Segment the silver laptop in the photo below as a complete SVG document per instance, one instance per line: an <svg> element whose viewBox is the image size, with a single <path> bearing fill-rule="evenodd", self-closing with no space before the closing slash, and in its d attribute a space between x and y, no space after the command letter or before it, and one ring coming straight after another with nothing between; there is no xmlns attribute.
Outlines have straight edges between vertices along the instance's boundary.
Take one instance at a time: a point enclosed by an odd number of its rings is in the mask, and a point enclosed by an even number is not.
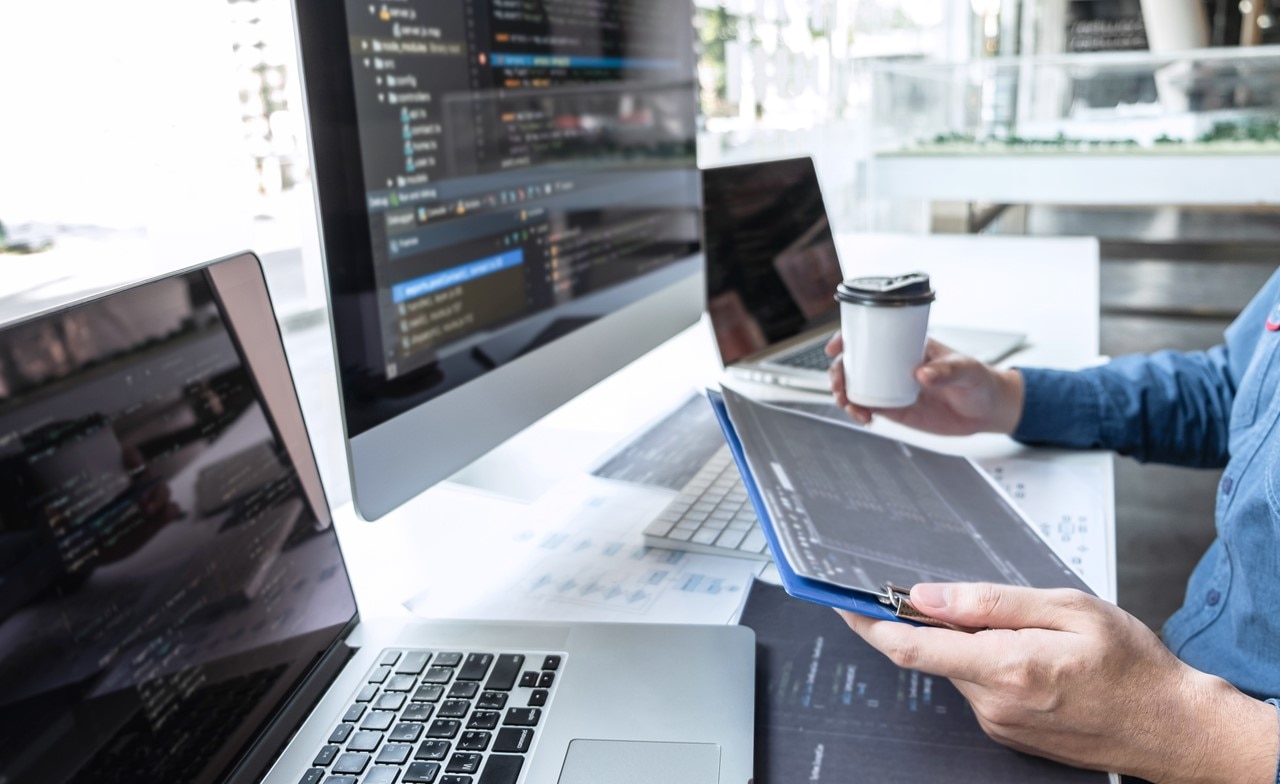
<svg viewBox="0 0 1280 784"><path fill-rule="evenodd" d="M258 261L246 253L0 327L0 585L0 781L25 783L87 781L175 782L256 781L286 784L521 784L525 782L748 782L752 774L754 651L752 632L736 627L536 623L363 621L359 618ZM422 569L450 553L423 551Z"/></svg>
<svg viewBox="0 0 1280 784"><path fill-rule="evenodd" d="M802 157L702 170L707 274L707 309L722 362L731 374L753 381L825 392L829 390L825 344L838 327L839 311L833 295L843 276L813 160ZM987 362L996 362L1024 344L1025 334L940 326L931 328L930 336L955 349Z"/></svg>

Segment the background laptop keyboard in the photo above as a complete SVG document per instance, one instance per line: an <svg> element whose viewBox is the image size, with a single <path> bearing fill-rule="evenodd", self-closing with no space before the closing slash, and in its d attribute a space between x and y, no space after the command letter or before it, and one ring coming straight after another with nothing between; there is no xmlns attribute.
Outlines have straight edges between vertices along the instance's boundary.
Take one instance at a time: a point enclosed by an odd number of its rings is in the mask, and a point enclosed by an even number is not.
<svg viewBox="0 0 1280 784"><path fill-rule="evenodd" d="M801 369L820 371L826 371L833 360L825 354L826 338L817 342L777 356L770 359L773 363Z"/></svg>
<svg viewBox="0 0 1280 784"><path fill-rule="evenodd" d="M556 684L564 668L565 654L542 652L494 653L412 650L385 650L312 762L299 784L515 784L556 693Z"/></svg>
<svg viewBox="0 0 1280 784"><path fill-rule="evenodd" d="M662 512L644 531L644 540L649 546L724 554L769 561L766 542L738 471L727 446L722 446L682 490L679 497Z"/></svg>

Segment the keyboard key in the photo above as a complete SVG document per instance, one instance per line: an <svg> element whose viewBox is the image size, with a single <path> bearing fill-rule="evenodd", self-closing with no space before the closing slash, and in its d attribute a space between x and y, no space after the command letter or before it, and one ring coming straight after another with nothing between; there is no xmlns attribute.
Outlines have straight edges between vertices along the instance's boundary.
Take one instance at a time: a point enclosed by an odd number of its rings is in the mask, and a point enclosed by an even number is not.
<svg viewBox="0 0 1280 784"><path fill-rule="evenodd" d="M479 780L479 784L515 784L519 776L523 762L523 757L507 755L491 755L486 762L484 770Z"/></svg>
<svg viewBox="0 0 1280 784"><path fill-rule="evenodd" d="M478 711L471 715L466 728L470 729L491 730L496 728L501 717L500 713L496 711Z"/></svg>
<svg viewBox="0 0 1280 784"><path fill-rule="evenodd" d="M513 727L504 727L498 731L493 746L493 752L511 752L522 753L527 752L531 745L534 734L533 730L527 728Z"/></svg>
<svg viewBox="0 0 1280 784"><path fill-rule="evenodd" d="M653 521L643 530L643 534L652 536L661 537L666 536L675 525L675 520L666 520L660 518Z"/></svg>
<svg viewBox="0 0 1280 784"><path fill-rule="evenodd" d="M374 670L369 679L368 682L374 684L380 684L384 683L391 673L391 668L386 666L380 666Z"/></svg>
<svg viewBox="0 0 1280 784"><path fill-rule="evenodd" d="M479 689L479 684L473 681L458 681L451 686L447 697L454 698L469 699L475 696Z"/></svg>
<svg viewBox="0 0 1280 784"><path fill-rule="evenodd" d="M763 534L757 527L749 532L737 549L755 553L761 553L765 551L767 544Z"/></svg>
<svg viewBox="0 0 1280 784"><path fill-rule="evenodd" d="M514 685L526 658L518 654L503 654L498 657L488 680L485 685L485 690L509 691Z"/></svg>
<svg viewBox="0 0 1280 784"><path fill-rule="evenodd" d="M460 718L465 717L470 710L471 702L464 700L447 700L440 705L437 715L443 718Z"/></svg>
<svg viewBox="0 0 1280 784"><path fill-rule="evenodd" d="M462 662L463 654L458 652L446 652L437 654L435 661L435 666L448 667L455 667Z"/></svg>
<svg viewBox="0 0 1280 784"><path fill-rule="evenodd" d="M666 535L666 538L679 541L689 541L693 536L695 529L685 528L675 528Z"/></svg>
<svg viewBox="0 0 1280 784"><path fill-rule="evenodd" d="M357 777L345 775L339 776L330 776L325 780L324 784L357 784Z"/></svg>
<svg viewBox="0 0 1280 784"><path fill-rule="evenodd" d="M324 770L313 768L305 772L303 777L300 779L299 784L319 784L322 780L324 776Z"/></svg>
<svg viewBox="0 0 1280 784"><path fill-rule="evenodd" d="M401 713L401 718L406 721L411 721L424 722L430 719L434 708L432 705L423 703L412 703Z"/></svg>
<svg viewBox="0 0 1280 784"><path fill-rule="evenodd" d="M535 671L527 671L522 674L519 683L520 687L525 688L532 688L536 687L539 673Z"/></svg>
<svg viewBox="0 0 1280 784"><path fill-rule="evenodd" d="M400 772L398 768L382 766L375 766L365 778L362 784L395 784L398 778Z"/></svg>
<svg viewBox="0 0 1280 784"><path fill-rule="evenodd" d="M372 701L377 694L379 690L377 685L369 684L362 688L354 700L358 703L367 703Z"/></svg>
<svg viewBox="0 0 1280 784"><path fill-rule="evenodd" d="M396 711L402 708L408 696L403 693L389 693L381 696L376 702L373 707L378 710L383 710Z"/></svg>
<svg viewBox="0 0 1280 784"><path fill-rule="evenodd" d="M536 726L541 716L542 710L539 708L512 708L507 711L503 724L510 726Z"/></svg>
<svg viewBox="0 0 1280 784"><path fill-rule="evenodd" d="M407 692L413 689L416 683L416 677L411 675L394 675L388 679L384 689L388 692Z"/></svg>
<svg viewBox="0 0 1280 784"><path fill-rule="evenodd" d="M382 660L378 663L382 666L386 666L390 667L395 665L399 659L401 655L399 651L388 651L384 653Z"/></svg>
<svg viewBox="0 0 1280 784"><path fill-rule="evenodd" d="M482 731L468 731L463 733L458 742L458 749L464 751L480 752L485 751L492 736L491 733Z"/></svg>
<svg viewBox="0 0 1280 784"><path fill-rule="evenodd" d="M536 689L530 693L527 705L531 707L540 707L546 705L548 697L548 691L543 689Z"/></svg>
<svg viewBox="0 0 1280 784"><path fill-rule="evenodd" d="M467 775L459 775L454 774L443 776L437 784L472 784L473 778Z"/></svg>
<svg viewBox="0 0 1280 784"><path fill-rule="evenodd" d="M366 752L371 752L377 749L383 740L383 736L382 732L364 731L355 733L347 747L347 751Z"/></svg>
<svg viewBox="0 0 1280 784"><path fill-rule="evenodd" d="M341 749L336 745L324 745L311 764L317 766L328 766L336 758Z"/></svg>
<svg viewBox="0 0 1280 784"><path fill-rule="evenodd" d="M558 670L561 661L561 657L557 655L546 655L541 667L542 670Z"/></svg>
<svg viewBox="0 0 1280 784"><path fill-rule="evenodd" d="M407 674L416 675L421 674L430 658L430 653L422 651L413 651L405 654L398 666L396 666L394 671L399 674Z"/></svg>
<svg viewBox="0 0 1280 784"><path fill-rule="evenodd" d="M715 546L727 549L735 549L739 546L746 535L746 530L736 530L732 528L727 528L718 537L714 543Z"/></svg>
<svg viewBox="0 0 1280 784"><path fill-rule="evenodd" d="M432 666L428 668L422 679L424 683L433 684L442 684L447 683L452 679L454 672L451 668L440 666ZM437 657L437 665L440 662Z"/></svg>
<svg viewBox="0 0 1280 784"><path fill-rule="evenodd" d="M537 688L542 689L548 689L553 685L555 678L555 673L550 671L545 671L540 674L537 685Z"/></svg>
<svg viewBox="0 0 1280 784"><path fill-rule="evenodd" d="M409 765L402 781L406 784L431 784L435 782L440 770L440 764L433 762L414 762Z"/></svg>
<svg viewBox="0 0 1280 784"><path fill-rule="evenodd" d="M441 760L446 757L450 749L450 745L448 741L438 740L426 740L419 746L414 759L421 760Z"/></svg>
<svg viewBox="0 0 1280 784"><path fill-rule="evenodd" d="M451 773L459 773L470 774L478 771L483 758L481 754L464 752L457 752L451 757L447 767L446 772Z"/></svg>
<svg viewBox="0 0 1280 784"><path fill-rule="evenodd" d="M414 743L421 737L424 726L417 723L398 723L389 736L391 741L406 743Z"/></svg>
<svg viewBox="0 0 1280 784"><path fill-rule="evenodd" d="M493 709L500 710L505 707L507 700L507 694L502 692L490 691L484 691L475 705L479 709Z"/></svg>
<svg viewBox="0 0 1280 784"><path fill-rule="evenodd" d="M430 726L427 732L427 737L451 739L457 735L461 728L461 722L455 719L436 719Z"/></svg>
<svg viewBox="0 0 1280 784"><path fill-rule="evenodd" d="M494 658L492 654L484 653L473 653L468 655L457 676L458 680L483 680L489 670Z"/></svg>
<svg viewBox="0 0 1280 784"><path fill-rule="evenodd" d="M350 724L339 724L331 734L328 740L329 743L340 744L346 741L355 727Z"/></svg>
<svg viewBox="0 0 1280 784"><path fill-rule="evenodd" d="M360 730L384 731L390 728L395 720L395 714L391 712L381 711L371 711L360 724Z"/></svg>
<svg viewBox="0 0 1280 784"><path fill-rule="evenodd" d="M364 753L351 753L347 752L339 756L333 768L334 773L358 775L363 772L368 765L371 759L371 755Z"/></svg>
<svg viewBox="0 0 1280 784"><path fill-rule="evenodd" d="M426 684L418 688L411 699L415 702L437 702L443 696L444 690L442 686L430 684Z"/></svg>
<svg viewBox="0 0 1280 784"><path fill-rule="evenodd" d="M411 745L399 744L387 744L376 757L375 762L379 764L390 765L402 765L408 761L413 752L413 748Z"/></svg>
<svg viewBox="0 0 1280 784"><path fill-rule="evenodd" d="M353 723L359 721L366 709L365 705L355 704L357 705L352 705L344 715L342 721L348 723Z"/></svg>

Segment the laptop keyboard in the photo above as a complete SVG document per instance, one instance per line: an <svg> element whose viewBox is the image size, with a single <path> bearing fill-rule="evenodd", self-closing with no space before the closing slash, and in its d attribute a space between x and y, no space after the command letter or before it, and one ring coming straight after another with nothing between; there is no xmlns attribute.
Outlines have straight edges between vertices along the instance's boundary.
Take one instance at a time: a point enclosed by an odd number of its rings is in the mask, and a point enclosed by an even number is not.
<svg viewBox="0 0 1280 784"><path fill-rule="evenodd" d="M554 696L565 658L564 653L465 653L453 651L386 650L300 780L300 784L515 784Z"/></svg>
<svg viewBox="0 0 1280 784"><path fill-rule="evenodd" d="M825 350L826 341L820 341L790 353L785 353L769 360L774 363L807 370L826 371L831 364L832 359L826 355Z"/></svg>
<svg viewBox="0 0 1280 784"><path fill-rule="evenodd" d="M731 555L759 560L769 560L766 542L740 476L727 446L722 446L684 487L677 498L644 530L644 543L654 547Z"/></svg>

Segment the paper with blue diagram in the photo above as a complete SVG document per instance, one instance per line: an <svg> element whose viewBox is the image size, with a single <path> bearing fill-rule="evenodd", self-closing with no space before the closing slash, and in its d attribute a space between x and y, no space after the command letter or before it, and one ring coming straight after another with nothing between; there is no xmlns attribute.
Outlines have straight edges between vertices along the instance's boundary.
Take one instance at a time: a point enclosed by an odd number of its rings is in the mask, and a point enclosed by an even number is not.
<svg viewBox="0 0 1280 784"><path fill-rule="evenodd" d="M728 388L708 393L772 550L783 587L793 596L879 618L933 623L911 607L905 592L916 582L984 581L1044 588L1069 587L1092 593L1088 585L1054 553L1000 486L971 460L927 450L847 424L749 398Z"/></svg>

